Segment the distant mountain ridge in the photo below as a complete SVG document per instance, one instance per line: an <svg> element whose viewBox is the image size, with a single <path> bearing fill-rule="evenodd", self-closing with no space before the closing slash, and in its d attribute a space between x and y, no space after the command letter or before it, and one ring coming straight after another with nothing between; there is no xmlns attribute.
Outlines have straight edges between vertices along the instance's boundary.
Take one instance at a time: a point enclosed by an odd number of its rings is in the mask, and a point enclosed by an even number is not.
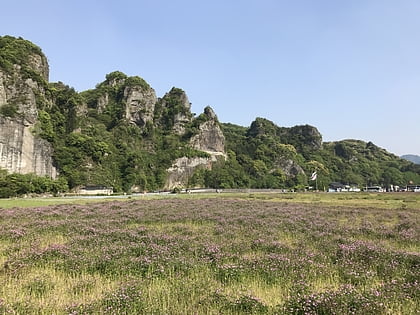
<svg viewBox="0 0 420 315"><path fill-rule="evenodd" d="M401 158L412 162L416 164L420 164L420 156L411 154L405 154L407 155L402 155Z"/></svg>

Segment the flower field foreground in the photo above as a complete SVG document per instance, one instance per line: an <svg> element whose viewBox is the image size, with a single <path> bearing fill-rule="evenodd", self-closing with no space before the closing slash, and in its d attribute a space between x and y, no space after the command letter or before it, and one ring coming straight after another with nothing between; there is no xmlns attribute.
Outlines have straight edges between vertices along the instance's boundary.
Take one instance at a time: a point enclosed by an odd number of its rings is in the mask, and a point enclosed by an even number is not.
<svg viewBox="0 0 420 315"><path fill-rule="evenodd" d="M160 200L134 200L81 205L57 205L45 207L0 209L0 314L416 314L420 308L420 208L385 209L374 207L357 207L225 198L191 199L171 198Z"/></svg>

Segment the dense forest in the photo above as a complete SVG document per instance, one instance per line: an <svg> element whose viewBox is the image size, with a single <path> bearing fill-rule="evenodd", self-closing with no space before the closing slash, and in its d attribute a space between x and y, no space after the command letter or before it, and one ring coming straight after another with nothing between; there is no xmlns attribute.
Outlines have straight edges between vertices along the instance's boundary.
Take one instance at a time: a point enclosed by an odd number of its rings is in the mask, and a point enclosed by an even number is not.
<svg viewBox="0 0 420 315"><path fill-rule="evenodd" d="M203 187L224 188L271 188L304 189L315 184L310 179L310 174L317 171L317 188L324 191L332 181L363 187L369 185L404 186L410 183L420 184L420 166L402 159L371 143L357 140L347 140L323 143L321 135L315 127L306 125L287 128L278 126L273 122L263 118L256 118L249 127L219 122L209 106L199 115L192 113L186 94L182 89L173 88L161 98L155 97L153 90L146 81L139 77L129 77L118 71L107 74L105 80L93 89L79 93L62 82L50 83L31 66L32 56L43 53L40 48L24 39L5 36L0 38L0 76L6 89L8 83L16 89L29 79L36 83L31 92L36 97L35 120L30 131L37 137L47 140L53 147L53 160L59 176L54 179L28 174L11 174L4 170L0 170L0 198L31 193L55 193L69 191L84 185L103 185L113 187L115 192L147 191L164 189L169 169L177 159L184 157L210 159L209 153L192 144L207 122L213 121L213 130L223 131L225 158L211 159L211 167L197 167L182 184L183 188ZM24 122L27 115L23 105L26 101L16 98L0 101L0 118L4 120Z"/></svg>

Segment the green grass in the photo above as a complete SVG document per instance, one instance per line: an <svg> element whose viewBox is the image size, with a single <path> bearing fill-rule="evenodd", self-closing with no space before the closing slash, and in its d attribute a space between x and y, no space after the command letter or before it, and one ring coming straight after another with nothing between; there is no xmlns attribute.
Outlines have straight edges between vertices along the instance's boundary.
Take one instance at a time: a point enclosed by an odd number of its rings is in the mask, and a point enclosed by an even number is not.
<svg viewBox="0 0 420 315"><path fill-rule="evenodd" d="M327 205L348 206L357 207L361 206L365 207L369 206L373 207L390 209L407 208L417 208L420 204L420 194L416 193L364 193L360 192L358 193L288 193L284 194L270 193L259 193L242 195L242 198L246 198L258 200L289 202L306 203Z"/></svg>
<svg viewBox="0 0 420 315"><path fill-rule="evenodd" d="M1 205L0 214L0 314L252 314L352 314L415 314L420 306L420 289L418 283L420 276L420 210L417 194L295 194L257 193L253 194L228 194L153 196L101 202L83 199L51 199L52 205L39 205L44 199L23 200L26 207L8 207Z"/></svg>
<svg viewBox="0 0 420 315"><path fill-rule="evenodd" d="M55 197L41 198L36 197L34 198L14 198L0 199L0 208L8 208L19 207L23 208L32 207L40 207L53 205L68 204L83 204L97 202L99 201L96 199L75 199Z"/></svg>
<svg viewBox="0 0 420 315"><path fill-rule="evenodd" d="M283 202L304 203L326 205L349 206L353 207L366 206L389 209L419 208L420 204L420 193L335 193L261 193L257 192L255 193L226 193L218 194L214 193L194 194L165 195L141 196L129 196L126 198L115 198L107 196L102 198L79 198L75 197L69 198L64 197L20 198L0 199L0 208L25 207L39 207L52 205L69 204L79 204L98 203L106 201L121 201L158 199L177 198L185 199L222 198L236 198L254 200L259 200Z"/></svg>

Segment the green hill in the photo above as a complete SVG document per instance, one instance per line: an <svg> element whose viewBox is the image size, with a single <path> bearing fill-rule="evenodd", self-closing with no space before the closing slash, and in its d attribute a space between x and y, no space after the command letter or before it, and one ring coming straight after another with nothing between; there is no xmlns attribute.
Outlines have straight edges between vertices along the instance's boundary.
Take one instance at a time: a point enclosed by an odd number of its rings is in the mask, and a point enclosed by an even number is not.
<svg viewBox="0 0 420 315"><path fill-rule="evenodd" d="M55 192L87 185L112 186L116 192L146 191L179 187L250 188L286 188L301 189L314 184L308 177L315 170L318 175L317 184L320 189L327 188L332 181L363 186L376 184L385 186L396 185L403 186L410 182L420 183L420 166L400 158L368 142L352 140L324 143L321 135L315 127L307 125L284 128L264 118L258 118L248 127L219 122L213 110L208 107L198 117L191 113L188 97L182 89L173 88L162 97L157 97L152 87L141 77L130 77L118 71L109 74L93 89L79 93L62 82L48 83L48 62L39 47L24 39L5 36L0 38L0 143L2 147L0 182L0 196L46 191ZM34 187L35 174L47 179L45 184ZM17 127L21 131L20 136L13 140L9 137ZM24 164L31 165L31 169L19 169ZM10 188L11 175L16 185ZM29 151L25 143L34 143Z"/></svg>
<svg viewBox="0 0 420 315"><path fill-rule="evenodd" d="M352 184L361 187L376 185L381 185L385 187L396 186L405 186L411 181L417 183L420 179L420 167L400 158L373 144L358 140L346 140L322 143L321 136L314 126L298 126L290 128L278 127L274 123L258 117L249 128L228 124L223 124L223 130L226 137L227 148L230 152L232 165L227 166L232 171L236 165L236 172L243 175L242 179L251 187L268 188L301 187L316 184L307 177L316 170L318 175L317 182L319 189L326 189L331 182L340 182L344 184ZM233 159L238 163L232 163Z"/></svg>

